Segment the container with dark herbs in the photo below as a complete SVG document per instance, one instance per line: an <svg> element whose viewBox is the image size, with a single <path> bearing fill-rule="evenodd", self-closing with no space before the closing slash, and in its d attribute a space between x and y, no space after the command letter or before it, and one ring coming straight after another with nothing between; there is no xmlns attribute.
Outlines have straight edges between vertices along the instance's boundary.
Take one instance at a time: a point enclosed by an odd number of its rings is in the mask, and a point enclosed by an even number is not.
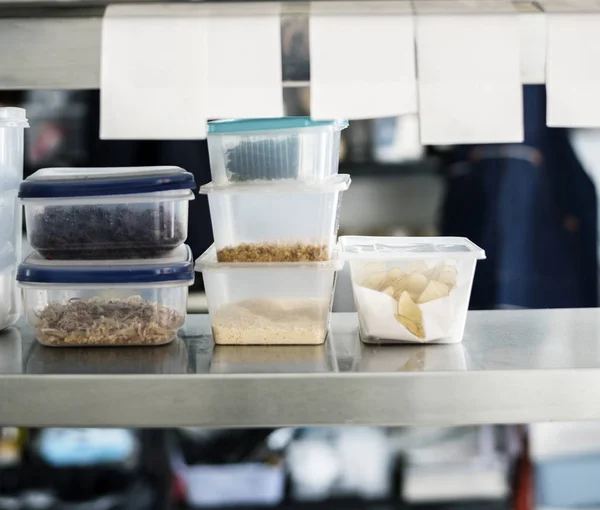
<svg viewBox="0 0 600 510"><path fill-rule="evenodd" d="M194 198L191 190L195 187L194 176L178 167L140 167L136 168L65 168L43 169L36 172L20 185L19 195L24 205L28 239L33 248L49 260L150 258L162 256L184 243L187 236L188 202Z"/></svg>
<svg viewBox="0 0 600 510"><path fill-rule="evenodd" d="M55 346L113 346L158 345L169 343L176 337L177 330L184 325L189 285L193 284L193 269L191 251L184 244L163 258L128 260L82 261L50 261L38 254L30 255L19 268L17 278L24 292L27 321L34 329L37 340L44 345Z"/></svg>

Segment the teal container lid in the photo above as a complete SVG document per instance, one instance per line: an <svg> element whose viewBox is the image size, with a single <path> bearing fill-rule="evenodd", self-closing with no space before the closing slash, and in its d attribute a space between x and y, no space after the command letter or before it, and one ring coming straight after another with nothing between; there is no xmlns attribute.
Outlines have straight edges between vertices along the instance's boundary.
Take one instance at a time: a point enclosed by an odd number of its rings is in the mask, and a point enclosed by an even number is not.
<svg viewBox="0 0 600 510"><path fill-rule="evenodd" d="M265 118L259 119L234 119L214 121L208 123L208 134L226 134L260 131L270 131L307 128L331 126L335 129L340 130L345 129L348 125L348 120L315 121L308 117L296 116L298 117Z"/></svg>

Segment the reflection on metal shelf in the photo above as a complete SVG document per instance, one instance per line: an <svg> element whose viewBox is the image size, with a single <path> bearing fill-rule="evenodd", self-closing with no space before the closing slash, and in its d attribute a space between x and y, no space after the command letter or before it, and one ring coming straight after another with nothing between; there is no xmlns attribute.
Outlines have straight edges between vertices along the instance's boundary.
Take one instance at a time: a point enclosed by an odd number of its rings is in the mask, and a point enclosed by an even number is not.
<svg viewBox="0 0 600 510"><path fill-rule="evenodd" d="M357 331L358 321L355 314L333 314L328 342L338 365L318 365L326 371L301 372L296 350L278 349L281 360L273 360L268 372L248 373L244 362L239 372L229 363L227 373L210 373L215 354L207 315L190 316L181 341L170 346L133 349L117 348L93 349L60 349L37 346L29 329L21 328L24 374L0 373L0 413L3 423L27 426L123 426L156 427L188 426L229 427L357 424L376 425L443 425L600 419L600 408L589 403L600 400L600 315L596 309L477 311L469 314L464 341L461 346L410 346L414 359L407 359L407 349L360 345ZM185 346L187 367L168 359L173 345ZM4 355L5 344L0 333L0 360Z"/></svg>
<svg viewBox="0 0 600 510"><path fill-rule="evenodd" d="M313 346L214 346L210 366L210 373L303 373L338 372L337 365L331 342L326 342L325 344Z"/></svg>
<svg viewBox="0 0 600 510"><path fill-rule="evenodd" d="M134 347L125 347L121 349L106 349L74 348L70 349L54 348L46 348L37 344L31 345L26 360L25 372L29 374L61 375L70 374L124 374L163 373L167 374L186 373L188 365L188 354L187 347L183 339L177 337L172 343L157 349L138 349Z"/></svg>

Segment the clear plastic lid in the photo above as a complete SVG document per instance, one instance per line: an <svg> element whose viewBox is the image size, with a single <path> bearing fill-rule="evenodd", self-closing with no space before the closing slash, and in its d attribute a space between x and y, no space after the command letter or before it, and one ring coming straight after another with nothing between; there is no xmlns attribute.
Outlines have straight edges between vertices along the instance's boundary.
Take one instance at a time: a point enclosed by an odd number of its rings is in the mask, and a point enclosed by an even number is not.
<svg viewBox="0 0 600 510"><path fill-rule="evenodd" d="M257 193L265 194L272 193L327 193L344 191L349 188L351 181L350 176L346 174L337 174L321 182L305 182L294 179L283 179L275 181L245 181L231 185L227 184L220 186L210 183L200 187L199 194L228 193L226 194Z"/></svg>
<svg viewBox="0 0 600 510"><path fill-rule="evenodd" d="M151 259L87 260L48 260L34 252L18 267L17 280L23 284L45 283L66 284L139 284L184 281L193 281L194 277L193 260L190 248L185 245L181 245L165 257Z"/></svg>
<svg viewBox="0 0 600 510"><path fill-rule="evenodd" d="M345 260L366 259L391 259L395 260L404 259L424 258L465 257L478 259L485 259L485 251L464 237L381 237L359 236L341 236L338 245L341 258Z"/></svg>
<svg viewBox="0 0 600 510"><path fill-rule="evenodd" d="M315 121L308 117L296 116L298 117L267 118L259 119L233 119L214 121L208 123L208 134L240 134L249 132L266 131L279 131L291 129L297 129L330 126L337 130L345 129L348 125L348 120Z"/></svg>
<svg viewBox="0 0 600 510"><path fill-rule="evenodd" d="M195 188L195 180L192 174L179 167L171 166L159 166L155 167L121 167L99 168L44 168L37 171L20 184L19 194L20 198L39 198L101 196L144 193L177 190L191 189Z"/></svg>
<svg viewBox="0 0 600 510"><path fill-rule="evenodd" d="M246 263L242 262L218 262L216 249L214 243L196 260L195 267L195 272L202 272L206 270L256 269L282 268L320 270L332 270L337 271L343 268L344 263L335 252L330 260L317 262L250 262Z"/></svg>

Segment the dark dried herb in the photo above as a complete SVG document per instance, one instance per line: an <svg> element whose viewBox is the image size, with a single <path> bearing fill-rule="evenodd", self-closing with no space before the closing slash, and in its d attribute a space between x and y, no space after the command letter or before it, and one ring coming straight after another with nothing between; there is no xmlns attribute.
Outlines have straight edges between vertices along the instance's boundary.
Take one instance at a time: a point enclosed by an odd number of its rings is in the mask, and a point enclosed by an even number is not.
<svg viewBox="0 0 600 510"><path fill-rule="evenodd" d="M185 241L184 228L171 214L162 207L140 209L130 206L121 205L117 206L64 206L46 207L28 225L31 245L46 259L96 259L149 258L162 256Z"/></svg>

